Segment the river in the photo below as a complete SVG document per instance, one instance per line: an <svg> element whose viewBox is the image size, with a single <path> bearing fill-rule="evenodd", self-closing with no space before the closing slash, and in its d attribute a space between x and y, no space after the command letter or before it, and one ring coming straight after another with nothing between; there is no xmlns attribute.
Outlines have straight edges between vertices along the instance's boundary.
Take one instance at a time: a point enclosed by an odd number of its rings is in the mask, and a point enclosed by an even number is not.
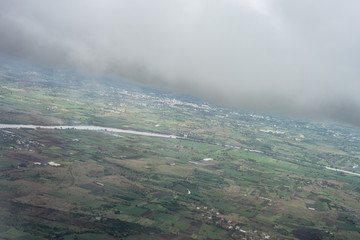
<svg viewBox="0 0 360 240"><path fill-rule="evenodd" d="M358 176L360 177L360 174L358 173L348 171L334 168L329 167L325 166L326 169L334 171L341 172L353 175Z"/></svg>
<svg viewBox="0 0 360 240"><path fill-rule="evenodd" d="M23 128L30 129L52 129L56 130L67 129L86 130L95 131L106 131L118 133L125 133L137 135L153 137L168 138L174 138L174 139L182 137L180 137L173 135L160 134L156 133L138 131L115 128L102 127L98 126L87 126L83 125L79 126L51 126L35 125L13 124L0 124L0 129L19 129ZM325 168L329 170L335 171L342 172L360 177L359 173L352 172L344 170L323 166Z"/></svg>
<svg viewBox="0 0 360 240"><path fill-rule="evenodd" d="M106 131L120 133L125 133L137 135L153 137L168 138L178 138L178 136L172 135L160 134L156 133L146 132L131 130L104 127L96 126L83 126L85 125L79 126L49 126L35 125L13 124L0 124L0 129L19 129L23 128L30 129L55 129L59 130L64 129L88 130L93 131Z"/></svg>

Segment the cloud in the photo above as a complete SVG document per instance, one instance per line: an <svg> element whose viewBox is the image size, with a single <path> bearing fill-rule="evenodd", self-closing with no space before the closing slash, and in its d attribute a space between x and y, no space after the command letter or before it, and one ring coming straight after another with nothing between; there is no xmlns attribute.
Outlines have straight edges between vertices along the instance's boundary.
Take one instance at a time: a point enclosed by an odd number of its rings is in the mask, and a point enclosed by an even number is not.
<svg viewBox="0 0 360 240"><path fill-rule="evenodd" d="M356 10L360 7L360 2L352 0L345 2L341 1L279 0L193 0L155 0L151 1L141 0L126 1L122 0L99 1L95 0L64 1L28 0L6 1L0 0L0 53L41 63L97 73L105 73L127 78L134 81L177 89L240 107L294 115L317 117L360 125L360 114L356 114L360 108L359 80L360 70L358 61L360 36L358 32L360 20Z"/></svg>

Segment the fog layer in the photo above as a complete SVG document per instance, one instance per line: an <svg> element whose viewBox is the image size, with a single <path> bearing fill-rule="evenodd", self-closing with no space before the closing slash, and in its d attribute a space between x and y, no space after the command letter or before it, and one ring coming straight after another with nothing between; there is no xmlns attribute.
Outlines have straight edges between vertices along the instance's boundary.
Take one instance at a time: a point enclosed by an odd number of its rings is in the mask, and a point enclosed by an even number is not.
<svg viewBox="0 0 360 240"><path fill-rule="evenodd" d="M359 56L360 28L359 1L265 0L133 0L129 1L119 0L80 0L74 1L18 0L10 1L0 0L0 53L27 60L57 67L63 67L100 74L110 74L134 81L186 91L199 96L248 109L262 110L291 115L318 117L360 125L360 75Z"/></svg>

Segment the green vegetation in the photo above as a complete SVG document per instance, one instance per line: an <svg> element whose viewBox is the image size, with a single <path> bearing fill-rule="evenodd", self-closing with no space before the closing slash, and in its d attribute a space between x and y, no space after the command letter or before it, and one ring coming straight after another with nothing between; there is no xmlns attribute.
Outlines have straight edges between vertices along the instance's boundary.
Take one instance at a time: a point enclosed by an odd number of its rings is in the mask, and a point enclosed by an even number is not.
<svg viewBox="0 0 360 240"><path fill-rule="evenodd" d="M360 173L360 130L339 124L321 123L250 113L208 103L185 96L175 96L168 92L136 86L106 78L106 83L88 84L87 77L74 73L60 71L51 75L45 70L32 67L5 65L0 68L0 123L48 125L92 125L176 135L180 138L160 138L129 134L69 129L65 130L35 129L0 129L0 238L9 239L238 239L244 238L263 239L268 235L273 239L360 239L360 177L326 169L325 166ZM51 160L62 165L58 167L47 165Z"/></svg>

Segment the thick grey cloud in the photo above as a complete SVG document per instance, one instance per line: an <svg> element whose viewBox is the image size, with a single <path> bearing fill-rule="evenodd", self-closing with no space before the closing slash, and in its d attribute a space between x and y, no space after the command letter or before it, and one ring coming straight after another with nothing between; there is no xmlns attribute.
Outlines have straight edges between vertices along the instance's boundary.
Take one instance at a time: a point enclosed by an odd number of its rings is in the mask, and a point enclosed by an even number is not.
<svg viewBox="0 0 360 240"><path fill-rule="evenodd" d="M42 63L97 73L107 73L127 78L131 80L168 87L190 92L207 98L250 109L274 111L280 113L320 117L360 125L360 85L359 76L360 32L359 1L266 0L133 0L129 1L119 0L82 0L74 1L18 0L10 1L0 0L0 53Z"/></svg>

